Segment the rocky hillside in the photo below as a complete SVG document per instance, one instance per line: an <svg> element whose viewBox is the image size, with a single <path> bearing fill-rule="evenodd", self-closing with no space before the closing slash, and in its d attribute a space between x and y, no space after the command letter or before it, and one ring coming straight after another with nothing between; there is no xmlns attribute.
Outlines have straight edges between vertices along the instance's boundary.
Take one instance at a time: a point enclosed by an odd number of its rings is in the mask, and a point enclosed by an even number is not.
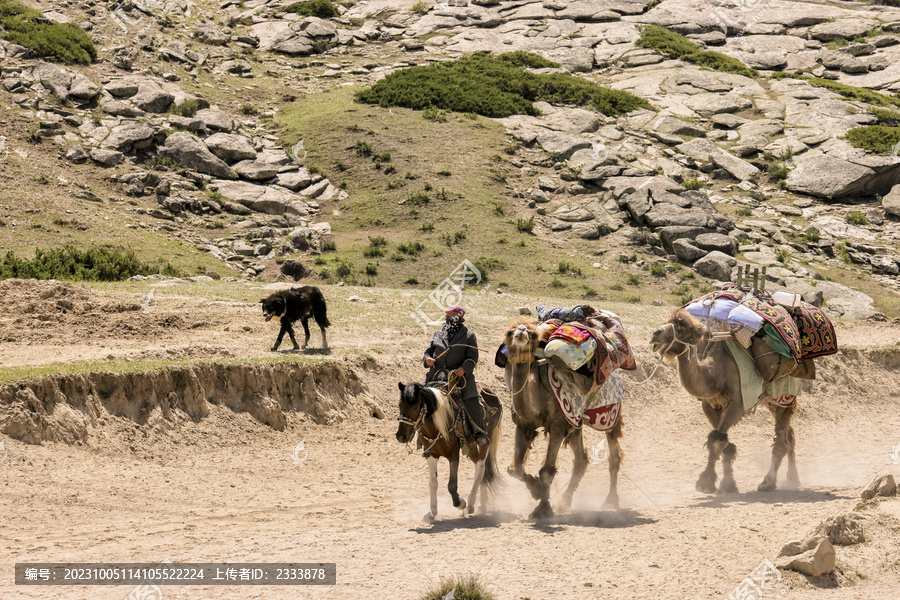
<svg viewBox="0 0 900 600"><path fill-rule="evenodd" d="M689 0L467 1L372 0L335 6L325 0L293 3L287 0L90 0L86 2L27 2L49 23L70 23L92 37L97 59L74 65L9 35L12 25L0 25L0 185L5 191L0 212L0 250L29 255L32 248L72 244L112 243L204 273L273 279L287 276L425 288L465 258L475 258L501 288L564 287L573 296L684 300L707 289L710 280L729 280L738 262L767 266L772 286L786 286L840 316L875 319L900 315L900 101L900 7L864 3L771 1L747 6ZM651 107L609 117L590 106L534 103L540 114L493 118L354 104L344 91L363 89L398 71L479 52L533 52L555 63L531 72L569 75L644 98ZM468 229L445 224L436 202L465 217ZM652 297L632 294L624 283L651 284ZM421 189L433 196L428 207L408 202ZM458 158L452 169L435 166Z"/></svg>

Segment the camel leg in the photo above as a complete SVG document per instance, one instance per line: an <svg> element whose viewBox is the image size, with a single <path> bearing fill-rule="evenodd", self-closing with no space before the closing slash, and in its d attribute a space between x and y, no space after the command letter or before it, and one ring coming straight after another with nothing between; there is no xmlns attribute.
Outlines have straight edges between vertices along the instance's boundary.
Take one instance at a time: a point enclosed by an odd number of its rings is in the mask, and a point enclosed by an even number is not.
<svg viewBox="0 0 900 600"><path fill-rule="evenodd" d="M485 470L485 462L484 457L480 457L478 461L475 464L475 471L473 484L468 499L468 515L474 514L475 508L476 496L483 481ZM486 495L482 489L481 501L482 499L482 511L486 505Z"/></svg>
<svg viewBox="0 0 900 600"><path fill-rule="evenodd" d="M624 453L621 449L619 438L622 437L622 430L623 422L621 416L618 422L612 431L606 432L607 447L609 452L608 456L610 483L609 491L603 506L615 509L619 509L619 499L617 491L617 483L618 473Z"/></svg>
<svg viewBox="0 0 900 600"><path fill-rule="evenodd" d="M526 474L526 483L530 488L535 487L539 493L540 502L531 514L531 518L539 519L552 517L554 513L549 501L550 489L553 480L557 472L556 466L561 445L566 436L568 423L558 423L551 424L547 453L544 464L540 469L538 479ZM531 489L534 496L535 489Z"/></svg>
<svg viewBox="0 0 900 600"><path fill-rule="evenodd" d="M727 434L728 430L742 418L744 413L742 399L739 393L737 398L732 400L732 402L725 408L722 420L717 430L723 437L724 444L721 448L721 452L723 467L723 477L716 492L717 494L734 493L738 493L738 489L734 477L733 470L733 466L737 453L736 445L728 440Z"/></svg>
<svg viewBox="0 0 900 600"><path fill-rule="evenodd" d="M458 454L454 457L448 458L450 465L450 472L448 484L448 490L452 498L453 506L462 511L466 508L466 504L465 500L461 499L458 493L457 487L458 477L459 455Z"/></svg>
<svg viewBox="0 0 900 600"><path fill-rule="evenodd" d="M434 521L437 514L437 489L438 485L437 476L437 464L438 460L435 456L428 457L429 475L430 505L430 512L424 516L424 520L431 522Z"/></svg>
<svg viewBox="0 0 900 600"><path fill-rule="evenodd" d="M706 446L708 450L708 460L706 468L701 474L696 483L695 487L698 492L711 494L715 492L716 486L717 476L715 468L719 453L724 446L724 443L717 449L717 432L714 431L709 434ZM701 406L703 411L710 423L714 428L718 426L721 421L721 410L716 408L705 402L701 401Z"/></svg>
<svg viewBox="0 0 900 600"><path fill-rule="evenodd" d="M775 432L770 469L762 482L758 486L758 491L774 491L777 486L777 474L784 456L788 456L787 488L795 489L799 488L799 478L796 467L794 451L795 439L794 432L790 422L794 411L793 407L784 408L770 403L769 407L775 421Z"/></svg>
<svg viewBox="0 0 900 600"><path fill-rule="evenodd" d="M569 443L574 455L574 462L573 471L566 489L563 495L562 503L560 509L564 511L568 510L571 505L572 499L575 492L587 469L588 463L588 459L587 454L584 448L582 430L578 429L572 432L568 439Z"/></svg>

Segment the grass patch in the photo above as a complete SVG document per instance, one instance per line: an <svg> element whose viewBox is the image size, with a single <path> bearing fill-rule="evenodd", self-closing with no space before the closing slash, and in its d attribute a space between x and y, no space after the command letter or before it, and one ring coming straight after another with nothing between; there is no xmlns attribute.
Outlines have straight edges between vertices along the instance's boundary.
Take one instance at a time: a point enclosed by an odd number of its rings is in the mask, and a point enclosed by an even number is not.
<svg viewBox="0 0 900 600"><path fill-rule="evenodd" d="M883 155L888 155L893 153L895 148L900 142L900 127L884 125L872 125L854 128L848 131L844 138L848 141L855 147L864 149L874 154Z"/></svg>
<svg viewBox="0 0 900 600"><path fill-rule="evenodd" d="M879 107L885 107L900 106L900 97L886 95L872 90L840 83L827 79L783 72L775 72L770 77L777 80L781 80L786 78L803 80L815 87L827 89L851 100L867 103Z"/></svg>
<svg viewBox="0 0 900 600"><path fill-rule="evenodd" d="M97 59L97 51L92 39L79 27L72 23L58 23L49 21L39 12L13 0L0 0L0 37L8 41L30 49L45 58L68 64L89 64Z"/></svg>
<svg viewBox="0 0 900 600"><path fill-rule="evenodd" d="M428 591L425 595L420 596L418 600L446 600L449 596L457 600L495 600L495 596L492 594L481 584L476 575L466 575L449 578L442 578L438 587Z"/></svg>
<svg viewBox="0 0 900 600"><path fill-rule="evenodd" d="M411 11L423 17L429 10L430 6L426 2L420 1L411 7Z"/></svg>
<svg viewBox="0 0 900 600"><path fill-rule="evenodd" d="M749 68L740 61L734 58L718 52L705 51L685 37L662 27L651 25L643 26L640 39L635 43L641 47L653 50L669 58L678 59L696 64L703 67L724 72L733 73L754 78L760 75L755 69Z"/></svg>
<svg viewBox="0 0 900 600"><path fill-rule="evenodd" d="M704 186L704 182L698 178L694 178L682 182L683 187L689 190L699 190Z"/></svg>
<svg viewBox="0 0 900 600"><path fill-rule="evenodd" d="M371 87L356 93L355 100L360 103L375 104L385 108L395 106L427 111L433 115L440 110L477 114L489 117L506 117L514 114L539 115L539 111L532 104L536 101L563 104L588 105L610 117L640 108L652 108L647 101L627 92L604 88L590 81L569 75L533 73L525 70L523 66L560 66L524 51L496 56L485 51L455 60L408 68L392 73Z"/></svg>
<svg viewBox="0 0 900 600"><path fill-rule="evenodd" d="M851 211L845 216L845 220L848 224L857 225L866 225L869 223L868 219L865 214L860 211Z"/></svg>
<svg viewBox="0 0 900 600"><path fill-rule="evenodd" d="M199 102L195 99L188 99L179 105L173 105L169 112L175 115L189 118L194 117L199 109Z"/></svg>
<svg viewBox="0 0 900 600"><path fill-rule="evenodd" d="M106 246L92 247L84 251L71 246L46 250L36 249L34 258L30 260L17 257L13 251L8 251L0 264L0 279L16 278L25 279L55 279L73 281L121 281L136 275L146 276L157 273L175 276L182 276L181 271L166 263L161 267L153 267L140 261L132 251L124 251Z"/></svg>
<svg viewBox="0 0 900 600"><path fill-rule="evenodd" d="M516 227L519 232L523 233L532 234L535 224L533 216L526 219L516 219Z"/></svg>
<svg viewBox="0 0 900 600"><path fill-rule="evenodd" d="M314 16L325 19L339 16L339 13L333 3L328 0L306 0L294 3L287 6L284 10L288 12L306 16Z"/></svg>
<svg viewBox="0 0 900 600"><path fill-rule="evenodd" d="M650 266L649 270L651 274L656 277L664 277L667 272L666 266L661 263L654 263Z"/></svg>

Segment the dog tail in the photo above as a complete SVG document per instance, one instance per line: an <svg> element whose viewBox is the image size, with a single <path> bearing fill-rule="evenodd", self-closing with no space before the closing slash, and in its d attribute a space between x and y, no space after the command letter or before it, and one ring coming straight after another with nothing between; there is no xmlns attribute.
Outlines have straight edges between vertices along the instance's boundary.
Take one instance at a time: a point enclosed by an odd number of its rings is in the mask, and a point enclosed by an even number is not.
<svg viewBox="0 0 900 600"><path fill-rule="evenodd" d="M313 310L316 323L321 327L328 327L331 325L327 317L327 305L324 296L320 290L315 290L318 292L313 299Z"/></svg>

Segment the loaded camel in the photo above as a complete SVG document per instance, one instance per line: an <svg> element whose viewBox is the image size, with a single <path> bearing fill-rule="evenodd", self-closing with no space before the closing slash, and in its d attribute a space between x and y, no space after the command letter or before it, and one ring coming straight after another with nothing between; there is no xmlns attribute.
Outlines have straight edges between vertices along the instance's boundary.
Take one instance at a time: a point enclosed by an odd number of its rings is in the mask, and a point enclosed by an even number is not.
<svg viewBox="0 0 900 600"><path fill-rule="evenodd" d="M561 412L554 397L541 382L534 354L541 340L536 321L522 317L510 326L505 337L508 354L505 370L505 382L512 394L512 419L516 427L514 459L508 473L524 482L534 498L540 502L531 514L531 518L547 518L554 514L549 500L551 484L557 471L557 459L561 444L566 441L574 453L574 470L563 495L561 508L565 511L571 504L573 495L587 469L588 458L584 448L581 429L571 426ZM622 436L623 421L620 417L616 426L606 434L609 454L610 489L604 505L618 509L617 476L623 454L618 441ZM537 477L524 472L524 462L540 427L549 435L547 454Z"/></svg>
<svg viewBox="0 0 900 600"><path fill-rule="evenodd" d="M652 350L663 358L676 362L681 383L688 393L700 400L702 409L713 428L707 437L708 463L696 483L696 490L705 493L738 493L732 469L737 453L736 445L728 440L728 430L744 416L740 374L736 362L728 353L723 343L711 342L709 329L683 309L677 309L667 323L653 331L650 341ZM777 473L785 455L788 459L787 489L799 489L799 479L795 457L795 435L790 421L795 411L794 406L785 407L772 402L771 398L763 399L775 422L775 433L770 470L758 487L759 492L776 490ZM766 384L790 373L793 377L813 379L815 371L812 360L803 361L796 369L793 360L772 351L760 337L754 337L750 348ZM716 463L722 457L723 478L717 489Z"/></svg>

